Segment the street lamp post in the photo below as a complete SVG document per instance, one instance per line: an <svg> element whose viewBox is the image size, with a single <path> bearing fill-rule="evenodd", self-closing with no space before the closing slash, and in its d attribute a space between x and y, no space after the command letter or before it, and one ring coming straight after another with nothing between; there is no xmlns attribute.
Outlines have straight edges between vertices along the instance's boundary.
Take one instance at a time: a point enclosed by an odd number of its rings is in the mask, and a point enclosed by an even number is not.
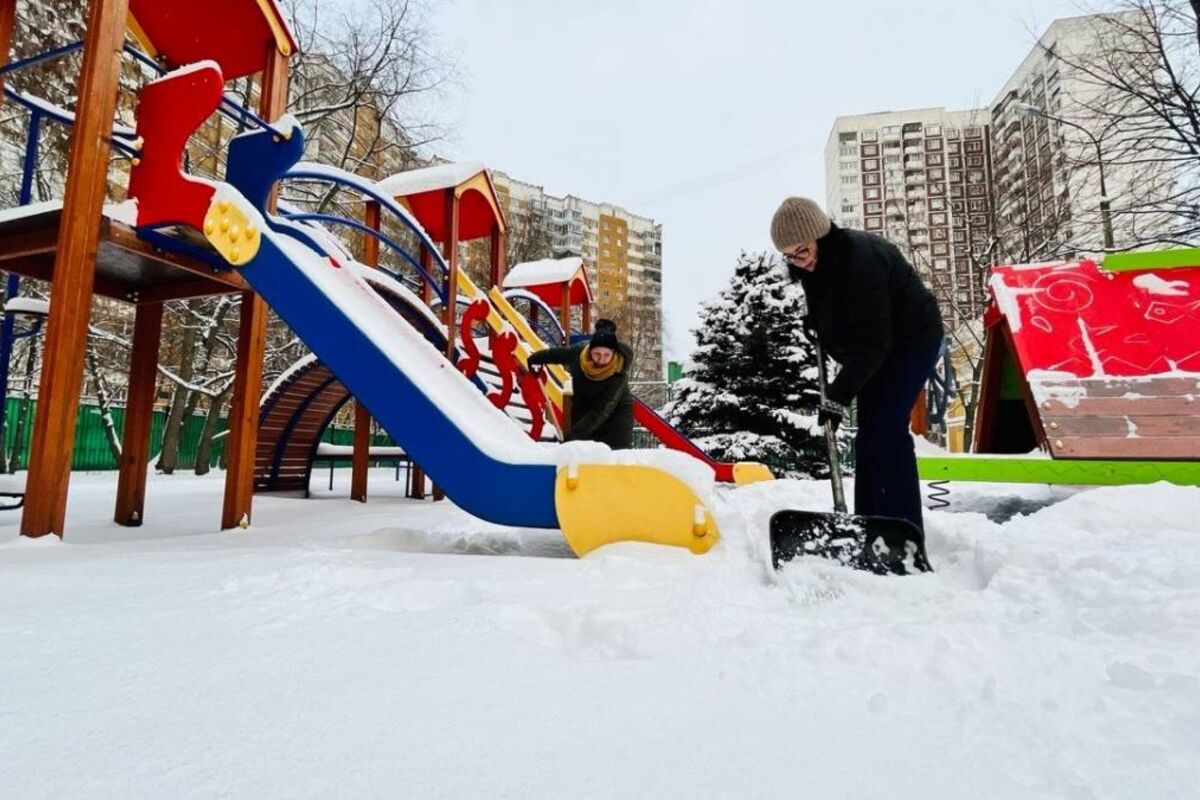
<svg viewBox="0 0 1200 800"><path fill-rule="evenodd" d="M1099 206L1101 214L1105 250L1110 251L1115 249L1110 200L1108 195L1101 140L1084 126L1069 120L1051 114L1039 107L1028 103L1018 102L1013 106L1019 115L1027 117L1038 116L1071 127L1083 133L1093 144L1096 150L1096 161L1098 169L1100 188L1100 199Z"/></svg>

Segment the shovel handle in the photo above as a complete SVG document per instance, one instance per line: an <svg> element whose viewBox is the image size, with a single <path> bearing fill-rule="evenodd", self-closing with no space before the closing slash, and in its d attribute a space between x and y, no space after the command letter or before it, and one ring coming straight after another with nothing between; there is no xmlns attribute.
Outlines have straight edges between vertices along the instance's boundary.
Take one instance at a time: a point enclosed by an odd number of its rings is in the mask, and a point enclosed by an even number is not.
<svg viewBox="0 0 1200 800"><path fill-rule="evenodd" d="M828 421L823 424L823 431L825 439L827 460L830 471L830 477L835 510L841 513L847 513L847 507L835 432L832 423ZM826 358L819 341L815 335L811 333L809 337L815 347L818 363L818 383L820 399L822 404L826 403L827 376Z"/></svg>

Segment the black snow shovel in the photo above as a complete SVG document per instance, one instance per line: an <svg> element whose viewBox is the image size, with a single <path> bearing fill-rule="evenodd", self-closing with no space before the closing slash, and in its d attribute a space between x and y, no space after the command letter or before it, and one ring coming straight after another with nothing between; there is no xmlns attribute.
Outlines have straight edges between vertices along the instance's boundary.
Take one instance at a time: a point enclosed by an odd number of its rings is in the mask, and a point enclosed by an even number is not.
<svg viewBox="0 0 1200 800"><path fill-rule="evenodd" d="M907 574L932 571L926 552L923 532L908 520L878 516L857 516L848 514L834 430L831 422L826 421L823 427L835 509L832 513L803 510L781 510L770 518L770 534L773 567L777 570L797 556L816 556L837 561L844 565L878 574ZM820 396L824 404L827 380L825 355L813 336L816 347Z"/></svg>

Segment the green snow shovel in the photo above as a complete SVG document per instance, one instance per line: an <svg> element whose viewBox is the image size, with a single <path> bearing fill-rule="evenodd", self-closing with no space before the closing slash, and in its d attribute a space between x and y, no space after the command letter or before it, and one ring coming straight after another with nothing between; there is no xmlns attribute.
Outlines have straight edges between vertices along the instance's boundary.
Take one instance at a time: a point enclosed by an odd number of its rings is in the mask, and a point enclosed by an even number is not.
<svg viewBox="0 0 1200 800"><path fill-rule="evenodd" d="M769 521L773 566L777 571L786 563L799 556L815 556L833 560L847 566L880 574L907 574L932 571L925 549L924 533L908 520L878 516L858 516L848 514L833 424L827 420L823 427L834 500L833 513L802 510L784 510L774 513ZM820 398L825 403L827 381L825 356L819 343L812 337L817 354Z"/></svg>

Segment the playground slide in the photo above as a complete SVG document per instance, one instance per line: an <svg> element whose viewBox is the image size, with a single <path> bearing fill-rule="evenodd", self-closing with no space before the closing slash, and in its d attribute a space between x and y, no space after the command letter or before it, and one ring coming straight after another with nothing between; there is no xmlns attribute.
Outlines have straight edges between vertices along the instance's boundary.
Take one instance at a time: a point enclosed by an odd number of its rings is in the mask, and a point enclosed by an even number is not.
<svg viewBox="0 0 1200 800"><path fill-rule="evenodd" d="M236 137L229 147L227 185L202 181L180 173L183 132L196 128L219 103L223 81L215 64L208 63L181 70L142 89L138 132L144 141L141 161L133 168L130 193L138 200L139 226L184 222L197 229L288 324L458 506L498 524L561 529L569 545L579 555L611 542L630 540L683 546L697 553L707 552L719 536L714 518L689 485L668 471L647 464L615 464L611 451L599 446L545 446L534 443L352 270L344 268L312 240L263 212L275 182L303 153L303 132L292 119Z"/></svg>

